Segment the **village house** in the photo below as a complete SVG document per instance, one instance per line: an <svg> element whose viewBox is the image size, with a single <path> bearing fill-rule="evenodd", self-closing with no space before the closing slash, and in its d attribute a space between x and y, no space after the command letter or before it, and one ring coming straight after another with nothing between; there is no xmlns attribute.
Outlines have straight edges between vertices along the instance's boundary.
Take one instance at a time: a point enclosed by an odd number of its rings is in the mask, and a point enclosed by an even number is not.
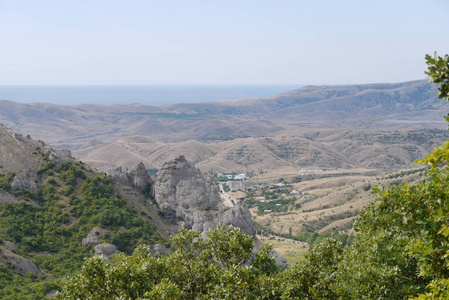
<svg viewBox="0 0 449 300"><path fill-rule="evenodd" d="M257 197L256 200L257 201L264 203L266 201L265 197Z"/></svg>
<svg viewBox="0 0 449 300"><path fill-rule="evenodd" d="M246 175L242 173L241 174L235 175L233 179L236 180L242 180L242 181L246 180Z"/></svg>

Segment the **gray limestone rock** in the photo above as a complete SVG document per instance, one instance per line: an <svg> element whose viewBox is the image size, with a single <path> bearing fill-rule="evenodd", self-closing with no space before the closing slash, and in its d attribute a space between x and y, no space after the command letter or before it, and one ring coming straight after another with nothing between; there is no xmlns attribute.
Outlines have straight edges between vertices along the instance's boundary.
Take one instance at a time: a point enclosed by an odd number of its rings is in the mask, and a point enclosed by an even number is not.
<svg viewBox="0 0 449 300"><path fill-rule="evenodd" d="M134 168L128 173L124 173L121 167L116 168L113 172L109 175L115 182L132 186L138 189L143 192L144 191L149 191L153 184L153 182L149 173L142 162Z"/></svg>
<svg viewBox="0 0 449 300"><path fill-rule="evenodd" d="M13 195L5 191L1 190L0 191L0 205L2 205L8 203L17 203L21 202L21 200Z"/></svg>
<svg viewBox="0 0 449 300"><path fill-rule="evenodd" d="M71 152L68 150L56 150L52 148L49 148L45 153L45 155L47 155L50 161L51 161L57 164L59 163L63 163L71 161L74 161L74 159L71 155Z"/></svg>
<svg viewBox="0 0 449 300"><path fill-rule="evenodd" d="M281 266L290 266L290 265L286 259L275 251L273 250L270 254L274 257L276 265ZM260 250L263 245L263 243L258 239L254 239L253 242L253 247L254 245L253 252L256 253Z"/></svg>
<svg viewBox="0 0 449 300"><path fill-rule="evenodd" d="M180 156L174 160L163 165L160 171L154 186L154 192L155 198L160 208L165 214L166 218L176 223L182 227L204 232L203 224L207 222L211 222L215 225L219 221L218 217L225 208L221 201L218 188L213 181L212 177L203 174L196 168L186 160L184 156Z"/></svg>
<svg viewBox="0 0 449 300"><path fill-rule="evenodd" d="M103 243L95 246L94 250L94 254L93 257L101 257L104 259L108 260L115 254L119 253L117 246L114 245L109 243Z"/></svg>
<svg viewBox="0 0 449 300"><path fill-rule="evenodd" d="M232 225L241 228L247 235L255 236L256 232L254 225L252 221L250 211L243 202L237 202L237 204L224 212L221 216L220 223L226 225Z"/></svg>
<svg viewBox="0 0 449 300"><path fill-rule="evenodd" d="M13 190L29 190L33 191L38 189L38 186L36 182L37 178L37 174L33 172L23 172L18 174L12 179L11 186Z"/></svg>
<svg viewBox="0 0 449 300"><path fill-rule="evenodd" d="M4 244L5 248L12 252L16 254L18 254L18 250L14 244L8 241L3 241L3 246Z"/></svg>
<svg viewBox="0 0 449 300"><path fill-rule="evenodd" d="M82 245L84 246L93 245L91 246L96 246L98 243L100 239L104 234L105 233L109 231L109 230L101 228L97 228L97 226L95 229L94 227L82 241Z"/></svg>
<svg viewBox="0 0 449 300"><path fill-rule="evenodd" d="M40 140L39 139L36 143L43 151L44 155L46 155L50 161L51 161L57 164L60 163L73 162L76 160L71 156L71 151L67 150L57 150L52 147L44 142Z"/></svg>
<svg viewBox="0 0 449 300"><path fill-rule="evenodd" d="M40 273L39 269L32 261L21 256L17 254L17 249L14 244L8 242L4 242L5 248L2 252L2 258L4 259L11 265L15 272L22 274L25 277L28 273L33 272L37 275Z"/></svg>
<svg viewBox="0 0 449 300"><path fill-rule="evenodd" d="M152 254L159 255L166 253L168 254L172 252L164 246L160 244L154 244L156 245L151 245L147 246L148 251Z"/></svg>
<svg viewBox="0 0 449 300"><path fill-rule="evenodd" d="M109 175L111 178L113 180L118 183L129 185L130 185L130 182L128 178L127 174L122 171L122 167L117 167L117 168L113 170L113 172Z"/></svg>
<svg viewBox="0 0 449 300"><path fill-rule="evenodd" d="M149 173L142 162L141 162L127 174L130 182L132 186L137 188L142 191L148 190L152 187L153 182Z"/></svg>
<svg viewBox="0 0 449 300"><path fill-rule="evenodd" d="M164 212L165 218L182 227L195 230L201 232L204 237L211 228L214 228L220 224L226 225L230 225L241 228L243 232L252 236L257 252L260 248L261 242L257 239L255 228L248 208L243 202L239 202L235 205L231 207L225 207L220 196L218 187L214 182L212 177L203 173L186 160L184 156L180 156L174 160L163 165L160 171L153 187L153 192L160 209ZM276 253L274 254L279 265L288 265L285 259Z"/></svg>

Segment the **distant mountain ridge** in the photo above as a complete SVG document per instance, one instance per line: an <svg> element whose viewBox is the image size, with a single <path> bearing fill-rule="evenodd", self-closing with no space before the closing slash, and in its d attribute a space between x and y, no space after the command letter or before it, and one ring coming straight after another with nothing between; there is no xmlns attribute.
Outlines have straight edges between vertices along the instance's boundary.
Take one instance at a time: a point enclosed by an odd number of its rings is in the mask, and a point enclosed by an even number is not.
<svg viewBox="0 0 449 300"><path fill-rule="evenodd" d="M35 138L48 141L56 147L74 150L114 141L128 136L144 136L163 142L178 142L192 140L207 142L247 137L272 135L283 130L294 130L308 128L359 128L373 130L383 130L435 128L444 128L445 124L440 121L449 109L436 97L435 87L422 80L401 83L336 86L308 86L276 96L265 98L250 98L203 103L177 104L158 107L138 104L126 105L103 105L85 104L70 106L64 106L42 103L23 104L0 100L0 122L13 129L29 133Z"/></svg>
<svg viewBox="0 0 449 300"><path fill-rule="evenodd" d="M270 113L285 113L290 114L299 112L324 111L335 111L358 112L381 105L387 108L396 108L399 112L403 112L398 105L402 104L415 105L417 109L437 108L432 105L428 107L429 104L434 102L437 98L434 93L436 89L424 80L390 84L375 84L332 86L308 86L272 97L264 98L247 98L236 100L224 100L211 103L173 104L175 105L164 106L177 111L181 108L190 110L190 113L205 114L232 114L259 113L263 114ZM299 110L291 111L290 108L302 108ZM216 109L221 107L221 111ZM283 111L284 109L289 109L288 111Z"/></svg>
<svg viewBox="0 0 449 300"><path fill-rule="evenodd" d="M197 141L188 141L176 143L164 143L141 136L135 136L122 139L113 142L77 150L73 152L76 157L92 166L104 171L110 171L119 166L130 168L141 161L149 168L158 168L162 163L173 159L180 155L184 155L204 172L212 170L216 172L225 172L238 171L243 172L263 170L280 170L298 173L301 168L310 169L350 169L354 168L383 169L391 171L411 167L413 162L429 152L429 148L449 139L449 133L445 130L434 130L430 129L407 131L375 131L348 129L310 129L299 131L282 131L276 136L253 138L241 138L213 143L204 143Z"/></svg>

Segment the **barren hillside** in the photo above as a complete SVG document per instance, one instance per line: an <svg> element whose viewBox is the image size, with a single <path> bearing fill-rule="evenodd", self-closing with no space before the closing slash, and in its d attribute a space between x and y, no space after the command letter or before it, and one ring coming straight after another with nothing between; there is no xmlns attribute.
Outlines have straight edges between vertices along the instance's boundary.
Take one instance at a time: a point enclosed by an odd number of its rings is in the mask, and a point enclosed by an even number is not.
<svg viewBox="0 0 449 300"><path fill-rule="evenodd" d="M448 109L436 96L435 88L424 81L414 81L405 83L337 86L309 86L269 98L249 98L237 100L205 103L167 105L158 107L137 104L127 105L100 105L86 104L70 106L63 106L44 103L23 104L0 100L0 122L20 132L29 133L34 138L45 140L56 147L75 150L119 140L131 136L144 136L162 142L174 143L191 140L206 142L216 142L248 137L256 137L274 135L284 130L300 130L308 128L355 128L373 130L405 130L429 128L445 128L445 124L441 121Z"/></svg>
<svg viewBox="0 0 449 300"><path fill-rule="evenodd" d="M105 144L74 151L74 155L81 160L104 171L111 170L119 166L131 168L141 161L151 168L158 168L164 163L182 154L204 171L227 172L235 171L240 172L258 171L263 170L272 173L280 172L284 174L297 173L302 169L344 169L359 168L393 170L411 167L412 162L428 153L430 147L437 145L449 138L448 132L444 130L384 131L349 130L319 130L285 131L278 135L266 137L241 138L228 141L212 143L203 143L196 141L191 141L175 143L164 143L144 137L131 137Z"/></svg>

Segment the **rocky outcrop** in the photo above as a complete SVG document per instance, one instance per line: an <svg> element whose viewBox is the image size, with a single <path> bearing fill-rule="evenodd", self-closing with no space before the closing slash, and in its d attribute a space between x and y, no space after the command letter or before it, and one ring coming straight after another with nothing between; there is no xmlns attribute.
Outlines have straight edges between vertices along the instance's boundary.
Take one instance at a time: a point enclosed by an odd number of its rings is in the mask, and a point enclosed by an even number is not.
<svg viewBox="0 0 449 300"><path fill-rule="evenodd" d="M55 163L63 163L71 161L75 161L71 155L70 151L64 150L56 150L49 145L41 141L32 140L30 137L25 137L18 133L0 124L0 173L13 172L19 174L25 171L35 171L41 168L49 160Z"/></svg>
<svg viewBox="0 0 449 300"><path fill-rule="evenodd" d="M37 174L33 172L30 172L26 171L28 172L23 172L16 175L13 179L11 183L11 186L13 190L29 190L33 191L38 189L37 180Z"/></svg>
<svg viewBox="0 0 449 300"><path fill-rule="evenodd" d="M113 171L109 176L112 180L118 183L127 185L131 185L130 181L127 174L122 171L122 167L118 167L113 170Z"/></svg>
<svg viewBox="0 0 449 300"><path fill-rule="evenodd" d="M13 253L18 254L18 250L14 244L8 241L3 241L3 244L5 248Z"/></svg>
<svg viewBox="0 0 449 300"><path fill-rule="evenodd" d="M133 187L137 188L142 191L149 190L153 184L153 182L149 173L142 162L141 162L127 174L130 182Z"/></svg>
<svg viewBox="0 0 449 300"><path fill-rule="evenodd" d="M109 176L116 182L123 184L129 185L138 189L143 192L144 191L148 191L152 188L153 182L149 173L142 162L134 168L128 173L124 173L121 167L116 168Z"/></svg>
<svg viewBox="0 0 449 300"><path fill-rule="evenodd" d="M256 232L254 225L252 221L250 211L243 202L238 202L236 205L225 211L220 216L220 223L226 225L232 225L241 228L245 233L250 235L255 236Z"/></svg>
<svg viewBox="0 0 449 300"><path fill-rule="evenodd" d="M211 228L217 227L219 224L237 226L245 233L253 237L255 251L259 250L262 244L257 238L255 228L248 208L243 202L239 202L235 205L231 207L225 207L220 196L218 187L211 176L203 173L186 160L184 156L181 156L172 161L165 163L160 170L154 186L153 191L155 198L166 219L182 227L195 230L201 232L204 237ZM278 265L288 265L287 260L273 251Z"/></svg>
<svg viewBox="0 0 449 300"><path fill-rule="evenodd" d="M18 203L22 201L22 200L7 192L2 190L0 190L0 205L2 205L8 203Z"/></svg>
<svg viewBox="0 0 449 300"><path fill-rule="evenodd" d="M278 253L272 249L271 254L274 257L276 265L281 266L290 266L290 265L286 259ZM253 243L254 247L252 252L256 253L263 247L263 243L258 239L255 239Z"/></svg>
<svg viewBox="0 0 449 300"><path fill-rule="evenodd" d="M223 205L220 195L218 187L213 180L212 176L204 174L187 161L183 155L174 160L163 165L160 171L154 186L154 192L155 198L160 208L164 213L166 218L182 227L205 233L219 224L230 225L241 228L246 234L255 235L255 229L251 220L251 216L249 211L245 204L241 202L230 208Z"/></svg>
<svg viewBox="0 0 449 300"><path fill-rule="evenodd" d="M154 245L148 245L147 248L149 252L149 253L157 255L168 254L172 252L164 246L160 244L156 244Z"/></svg>
<svg viewBox="0 0 449 300"><path fill-rule="evenodd" d="M212 177L201 173L201 172L186 160L184 156L181 156L172 161L165 163L162 167L155 183L153 192L160 209L164 212L166 219L176 223L180 226L188 229L192 229L201 232L206 232L211 228L219 224L221 216L226 209L222 203L219 195L218 188L213 181Z"/></svg>
<svg viewBox="0 0 449 300"><path fill-rule="evenodd" d="M16 272L22 274L23 277L27 276L30 272L34 272L37 276L40 272L39 268L30 260L25 258L18 254L17 249L13 243L9 242L3 242L1 249L2 255L0 260L4 261L6 263Z"/></svg>
<svg viewBox="0 0 449 300"><path fill-rule="evenodd" d="M57 164L61 163L72 162L76 160L71 156L71 151L67 150L57 150L52 147L44 142L40 140L36 141L41 149L42 148L44 155L48 157L49 160Z"/></svg>
<svg viewBox="0 0 449 300"><path fill-rule="evenodd" d="M100 257L104 259L108 260L115 254L119 253L117 246L114 245L109 243L103 243L95 246L94 250L94 254L93 257Z"/></svg>
<svg viewBox="0 0 449 300"><path fill-rule="evenodd" d="M103 233L109 232L109 230L101 228L96 227L95 229L94 227L82 241L82 245L85 246L90 246L88 245L96 246L99 242L100 238L105 234Z"/></svg>

